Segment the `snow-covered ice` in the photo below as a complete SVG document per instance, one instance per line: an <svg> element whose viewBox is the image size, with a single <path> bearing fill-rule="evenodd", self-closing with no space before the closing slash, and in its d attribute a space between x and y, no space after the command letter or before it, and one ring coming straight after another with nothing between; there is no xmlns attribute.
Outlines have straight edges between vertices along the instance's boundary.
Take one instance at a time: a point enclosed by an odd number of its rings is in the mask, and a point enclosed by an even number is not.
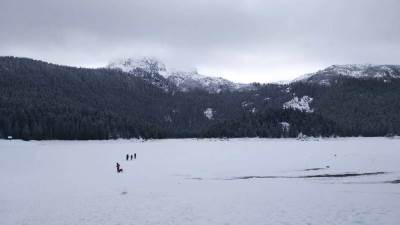
<svg viewBox="0 0 400 225"><path fill-rule="evenodd" d="M310 141L300 141L293 139L237 139L223 140L213 139L157 140L144 142L136 140L94 141L0 141L0 225L108 224L175 224L229 224L233 225L254 224L313 224L320 225L345 224L400 225L400 184L389 183L400 179L400 139L378 138L341 138L337 139L314 139ZM387 172L362 176L332 177L332 175L373 173ZM137 152L138 159L125 162L125 154ZM120 163L124 170L123 174L116 174L115 162ZM311 177L314 175L331 175L331 177Z"/></svg>

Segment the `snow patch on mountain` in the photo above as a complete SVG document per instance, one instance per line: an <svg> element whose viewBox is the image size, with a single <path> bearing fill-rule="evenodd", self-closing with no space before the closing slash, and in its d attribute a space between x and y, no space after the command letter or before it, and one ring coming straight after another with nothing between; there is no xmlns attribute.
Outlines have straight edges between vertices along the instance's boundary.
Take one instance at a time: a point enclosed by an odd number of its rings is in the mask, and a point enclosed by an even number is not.
<svg viewBox="0 0 400 225"><path fill-rule="evenodd" d="M165 115L164 117L164 121L170 123L172 122L172 119L170 115Z"/></svg>
<svg viewBox="0 0 400 225"><path fill-rule="evenodd" d="M255 104L252 102L245 101L241 102L241 104L242 108L247 108L252 106Z"/></svg>
<svg viewBox="0 0 400 225"><path fill-rule="evenodd" d="M313 113L313 109L311 109L310 104L313 100L313 98L308 96L304 96L300 98L296 97L295 97L289 101L284 103L283 105L283 109L293 109L309 113Z"/></svg>
<svg viewBox="0 0 400 225"><path fill-rule="evenodd" d="M290 123L289 123L285 121L279 123L281 126L283 132L289 132L290 128Z"/></svg>
<svg viewBox="0 0 400 225"><path fill-rule="evenodd" d="M255 113L257 112L257 108L256 108L254 103L252 102L244 101L242 102L241 103L241 107L245 110L254 114Z"/></svg>
<svg viewBox="0 0 400 225"><path fill-rule="evenodd" d="M208 108L203 112L205 117L210 120L212 120L214 115L214 112L212 108Z"/></svg>

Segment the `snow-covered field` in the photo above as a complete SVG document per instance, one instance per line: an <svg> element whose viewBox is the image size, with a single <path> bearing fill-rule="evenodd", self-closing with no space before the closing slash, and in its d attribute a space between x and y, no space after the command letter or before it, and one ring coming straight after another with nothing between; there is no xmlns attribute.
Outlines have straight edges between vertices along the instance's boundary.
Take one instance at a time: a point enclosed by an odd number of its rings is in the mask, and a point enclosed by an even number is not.
<svg viewBox="0 0 400 225"><path fill-rule="evenodd" d="M329 139L317 141L300 141L292 139L243 139L221 140L161 140L144 142L137 140L95 141L0 141L0 225L78 225L82 224L133 225L158 224L162 225L215 224L248 225L309 224L322 225L351 224L400 225L400 184L396 184L400 178L400 139L376 138L349 138L345 139ZM125 162L125 154L137 152L138 159ZM124 170L123 174L116 174L115 162L120 163Z"/></svg>

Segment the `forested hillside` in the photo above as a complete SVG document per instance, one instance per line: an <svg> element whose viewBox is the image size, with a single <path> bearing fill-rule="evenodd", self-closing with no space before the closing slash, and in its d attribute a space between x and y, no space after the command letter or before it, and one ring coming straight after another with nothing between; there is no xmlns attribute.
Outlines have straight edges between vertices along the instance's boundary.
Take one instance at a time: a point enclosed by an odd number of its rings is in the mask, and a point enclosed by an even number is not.
<svg viewBox="0 0 400 225"><path fill-rule="evenodd" d="M214 94L203 90L193 90L185 93L171 86L168 90L159 87L144 79L146 71L135 70L140 76L113 69L91 69L62 66L25 58L0 57L0 138L12 137L26 139L103 139L140 137L145 138L194 137L295 137L300 133L316 136L329 136L333 135L346 136L378 136L400 134L400 80L396 79L386 81L375 79L340 78L328 86L315 83L299 82L283 85L272 84L256 85L254 89L243 91L224 91Z"/></svg>

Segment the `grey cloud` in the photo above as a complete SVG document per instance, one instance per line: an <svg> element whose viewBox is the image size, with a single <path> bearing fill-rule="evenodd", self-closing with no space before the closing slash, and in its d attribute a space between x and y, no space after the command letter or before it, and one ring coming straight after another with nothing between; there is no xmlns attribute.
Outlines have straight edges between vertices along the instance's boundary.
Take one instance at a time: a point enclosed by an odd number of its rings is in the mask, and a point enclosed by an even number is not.
<svg viewBox="0 0 400 225"><path fill-rule="evenodd" d="M34 57L62 64L99 66L116 57L150 55L158 57L175 67L183 66L197 66L202 71L224 75L235 80L246 81L256 80L263 81L286 79L330 64L349 63L400 63L400 13L400 0L288 0L272 1L250 0L234 1L188 0L184 1L150 0L137 1L131 0L72 0L68 1L50 0L0 0L0 55L13 55Z"/></svg>

